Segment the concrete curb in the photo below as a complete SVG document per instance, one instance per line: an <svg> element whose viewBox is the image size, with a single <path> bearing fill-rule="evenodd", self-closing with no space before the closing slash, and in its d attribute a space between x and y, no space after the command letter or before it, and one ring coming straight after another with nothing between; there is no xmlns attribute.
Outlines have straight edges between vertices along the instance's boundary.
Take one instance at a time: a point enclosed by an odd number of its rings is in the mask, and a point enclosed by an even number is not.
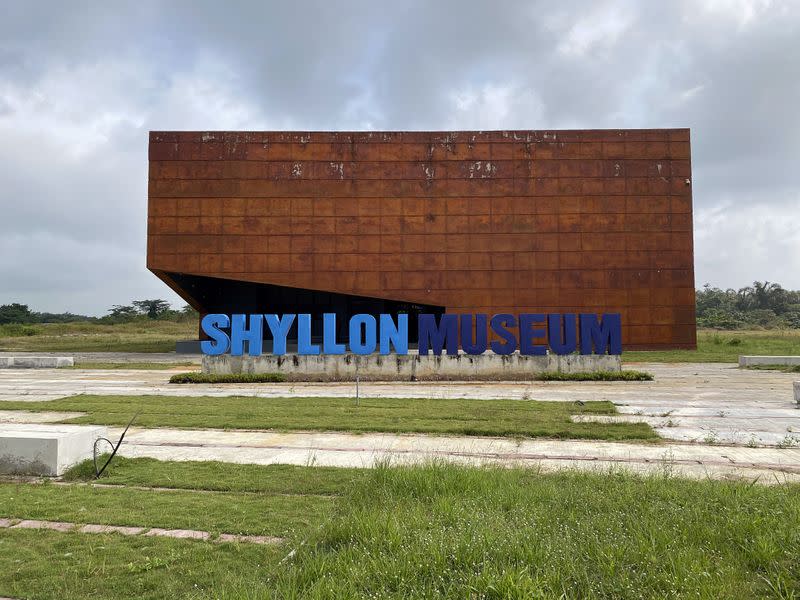
<svg viewBox="0 0 800 600"><path fill-rule="evenodd" d="M62 368L75 366L73 357L55 356L0 356L0 369L6 368L11 369Z"/></svg>
<svg viewBox="0 0 800 600"><path fill-rule="evenodd" d="M800 366L800 356L739 356L739 367L758 366L769 365L792 366Z"/></svg>

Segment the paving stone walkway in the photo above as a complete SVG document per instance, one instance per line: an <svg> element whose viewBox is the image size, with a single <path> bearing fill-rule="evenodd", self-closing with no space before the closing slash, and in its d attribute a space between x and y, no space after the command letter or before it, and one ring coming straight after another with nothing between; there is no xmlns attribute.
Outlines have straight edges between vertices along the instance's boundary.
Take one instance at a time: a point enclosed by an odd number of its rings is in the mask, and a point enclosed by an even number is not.
<svg viewBox="0 0 800 600"><path fill-rule="evenodd" d="M0 518L0 528L17 529L45 529L68 533L104 534L113 533L129 536L143 535L147 537L163 537L200 540L221 543L232 543L277 544L283 542L283 538L251 535L221 534L214 536L209 532L193 530L121 526L97 524L84 524L68 522L6 518Z"/></svg>

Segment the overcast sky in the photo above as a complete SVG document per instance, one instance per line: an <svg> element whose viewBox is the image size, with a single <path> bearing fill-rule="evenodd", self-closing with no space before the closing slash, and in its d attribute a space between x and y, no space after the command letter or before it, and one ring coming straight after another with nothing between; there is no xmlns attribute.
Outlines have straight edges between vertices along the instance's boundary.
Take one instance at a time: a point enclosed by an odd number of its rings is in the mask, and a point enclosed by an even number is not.
<svg viewBox="0 0 800 600"><path fill-rule="evenodd" d="M40 311L102 314L109 306L157 296L181 304L180 299L145 268L147 150L148 130L511 129L691 127L692 135L696 283L738 288L758 279L800 287L800 2L759 0L532 2L493 1L237 2L12 2L4 3L0 31L0 304L19 300Z"/></svg>

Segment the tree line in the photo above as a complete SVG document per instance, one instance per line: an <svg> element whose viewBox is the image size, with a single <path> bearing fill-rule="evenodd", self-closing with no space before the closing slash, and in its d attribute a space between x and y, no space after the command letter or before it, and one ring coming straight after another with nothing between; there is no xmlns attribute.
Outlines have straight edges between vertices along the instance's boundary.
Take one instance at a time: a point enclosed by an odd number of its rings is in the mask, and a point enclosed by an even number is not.
<svg viewBox="0 0 800 600"><path fill-rule="evenodd" d="M703 328L730 329L763 328L800 328L800 291L787 290L777 283L755 281L752 285L735 290L731 288L724 290L706 284L696 292L697 326Z"/></svg>
<svg viewBox="0 0 800 600"><path fill-rule="evenodd" d="M113 305L104 316L98 317L69 313L53 313L32 311L29 306L25 304L15 303L0 305L0 325L9 324L66 323L71 322L93 322L111 324L146 320L181 321L196 319L199 314L188 304L177 310L172 308L166 300L157 299L133 300L129 305Z"/></svg>

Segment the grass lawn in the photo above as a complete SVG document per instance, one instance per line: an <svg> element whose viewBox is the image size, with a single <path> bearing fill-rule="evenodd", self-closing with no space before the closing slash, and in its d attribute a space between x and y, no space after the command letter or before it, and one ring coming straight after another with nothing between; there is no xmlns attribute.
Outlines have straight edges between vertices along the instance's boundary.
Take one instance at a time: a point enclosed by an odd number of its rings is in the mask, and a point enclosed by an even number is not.
<svg viewBox="0 0 800 600"><path fill-rule="evenodd" d="M326 496L343 494L367 474L367 470L326 467L309 468L290 465L271 465L267 466L225 463L213 461L193 461L189 462L161 461L149 458L129 458L116 456L102 477L102 483L127 486L143 486L178 489L198 489L229 492L243 492L273 494L315 495ZM95 468L90 460L68 470L62 478L67 481L93 481ZM99 461L105 462L106 455Z"/></svg>
<svg viewBox="0 0 800 600"><path fill-rule="evenodd" d="M369 593L374 597L523 598L653 598L686 597L714 598L795 597L800 585L800 486L769 488L727 483L566 473L542 476L526 470L476 469L437 465L420 468L378 469L340 505L340 513L300 548L289 571L278 574L277 593L306 598L354 598Z"/></svg>
<svg viewBox="0 0 800 600"><path fill-rule="evenodd" d="M617 472L604 475L570 472L543 475L532 469L472 468L438 464L365 470L220 465L216 463L164 463L141 459L115 460L103 482L121 485L114 489L127 522L149 527L153 518L170 521L155 510L165 497L184 494L192 509L165 508L187 514L183 518L191 528L225 531L233 519L241 529L256 530L263 519L275 519L269 530L290 532L284 544L268 546L154 538L0 529L0 596L46 598L414 598L794 598L800 583L800 485L764 486L722 481L690 481L666 476L641 477ZM42 500L43 494L66 491L56 486L3 484L23 501L1 502L3 517L40 517L46 504L51 518L78 515L79 522L98 522L92 494L101 490L79 486L74 494ZM295 494L302 491L333 492L333 497L316 497L326 508L275 512L269 503L277 492ZM161 485L166 481L183 492L155 491L149 508L129 485ZM229 498L229 512L249 515L238 520L218 510L218 497ZM251 510L253 500L264 500L262 511ZM206 492L218 488L237 491Z"/></svg>
<svg viewBox="0 0 800 600"><path fill-rule="evenodd" d="M270 572L285 554L283 546L259 546L243 544L215 544L150 537L124 537L116 534L100 535L66 534L49 531L7 530L0 532L0 595L51 600L111 598L115 599L234 598L270 598L271 584L265 573L268 568Z"/></svg>
<svg viewBox="0 0 800 600"><path fill-rule="evenodd" d="M529 400L403 399L362 399L359 404L349 398L264 398L236 396L226 397L120 396L79 395L66 398L42 402L3 402L2 410L74 411L88 414L64 422L125 426L135 413L140 412L134 425L146 427L303 430L370 432L414 432L444 434L615 440L655 440L659 438L648 424L641 423L572 423L569 416L576 414L609 415L618 412L611 402L588 402L584 405L561 402L541 402Z"/></svg>
<svg viewBox="0 0 800 600"><path fill-rule="evenodd" d="M0 326L0 351L107 352L171 352L175 350L175 341L196 338L197 334L197 322L173 322L152 320L115 324L102 324L86 322Z"/></svg>
<svg viewBox="0 0 800 600"><path fill-rule="evenodd" d="M228 533L254 535L286 536L294 529L308 524L311 516L324 513L332 502L330 496L243 494L224 492L198 493L186 490L162 491L135 489L96 488L87 486L65 486L42 484L0 484L0 511L5 516L23 515L27 518L56 521L83 522L131 526L145 523L150 526L171 529L198 529L215 533Z"/></svg>
<svg viewBox="0 0 800 600"><path fill-rule="evenodd" d="M105 370L169 370L184 367L199 367L201 363L188 361L182 362L167 363L155 362L87 362L79 361L71 368L76 369Z"/></svg>
<svg viewBox="0 0 800 600"><path fill-rule="evenodd" d="M721 331L699 330L697 337L698 347L696 351L686 350L679 350L644 352L624 352L622 356L625 363L634 362L728 362L737 363L739 355L800 355L800 330L770 331Z"/></svg>

